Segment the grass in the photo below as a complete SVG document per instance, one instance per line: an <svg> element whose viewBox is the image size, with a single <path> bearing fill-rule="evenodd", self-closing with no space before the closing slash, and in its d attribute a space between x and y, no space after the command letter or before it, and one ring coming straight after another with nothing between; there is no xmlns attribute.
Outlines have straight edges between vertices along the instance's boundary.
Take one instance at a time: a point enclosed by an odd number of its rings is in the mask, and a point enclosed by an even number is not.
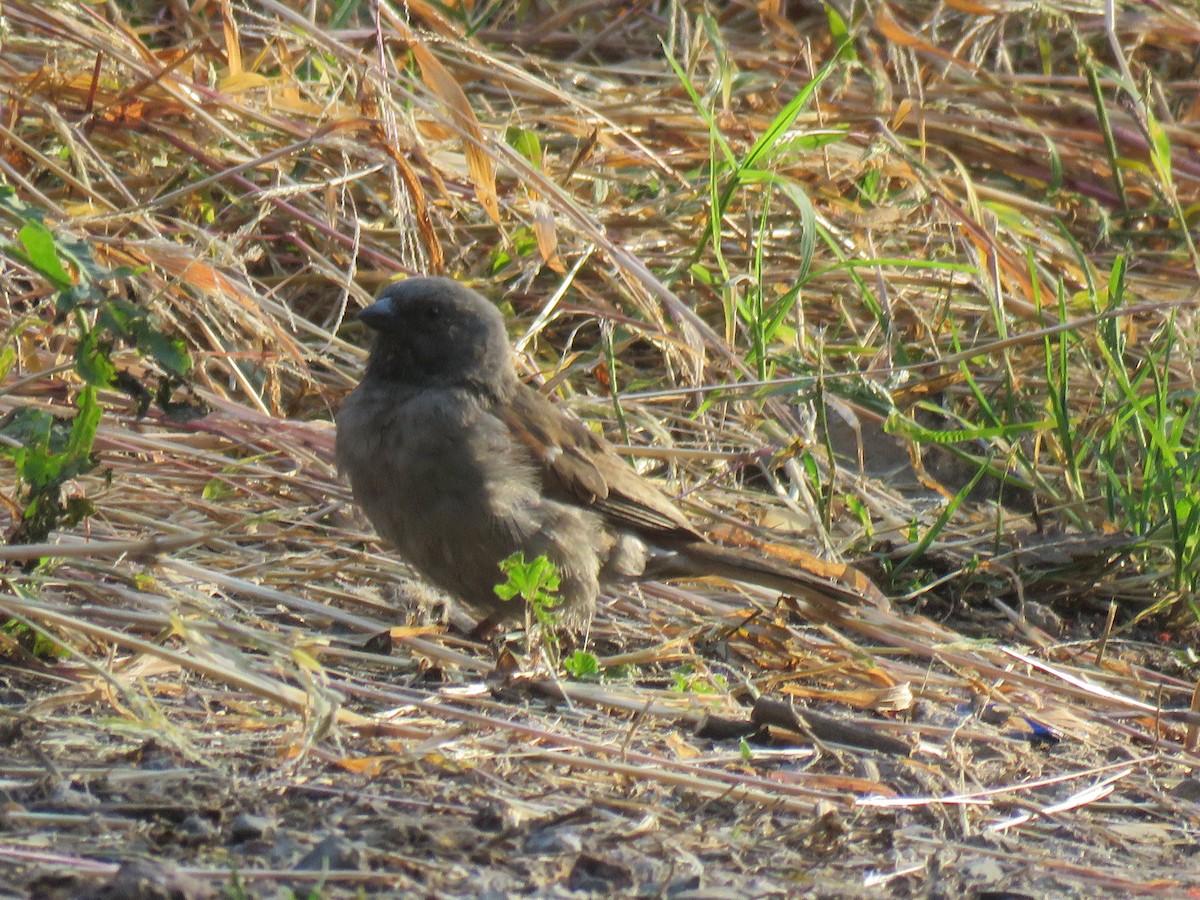
<svg viewBox="0 0 1200 900"><path fill-rule="evenodd" d="M1196 584L1200 574L1200 482L1196 477L1197 91L1190 39L1200 21L1188 4L1014 5L989 11L932 5L458 3L5 4L0 15L0 502L3 506L0 770L10 800L0 850L16 886L84 892L133 856L234 891L479 893L551 890L863 893L879 883L921 893L951 877L957 891L1181 893L1199 886L1175 849L1194 842ZM544 678L463 638L471 623L412 580L356 513L332 463L332 415L363 369L365 335L347 320L393 276L441 270L474 284L506 312L522 373L605 433L727 540L770 541L798 565L892 597L892 608L852 607L721 582L643 583L605 599L586 648L564 648L562 673ZM271 819L274 838L234 840L239 812ZM325 835L352 845L313 870L300 864Z"/></svg>

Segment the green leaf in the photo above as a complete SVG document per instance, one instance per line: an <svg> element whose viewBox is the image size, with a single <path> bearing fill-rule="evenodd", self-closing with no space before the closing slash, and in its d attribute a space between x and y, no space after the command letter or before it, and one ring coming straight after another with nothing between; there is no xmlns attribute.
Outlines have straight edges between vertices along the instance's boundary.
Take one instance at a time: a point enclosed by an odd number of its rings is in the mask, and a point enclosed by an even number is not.
<svg viewBox="0 0 1200 900"><path fill-rule="evenodd" d="M90 458L98 425L102 416L102 410L97 400L97 390L89 386L80 392L76 402L77 412L73 420L69 439L65 452L72 461L81 461Z"/></svg>
<svg viewBox="0 0 1200 900"><path fill-rule="evenodd" d="M55 307L58 313L65 315L71 312L90 298L91 292L85 285L75 285L57 293L55 300Z"/></svg>
<svg viewBox="0 0 1200 900"><path fill-rule="evenodd" d="M1158 120L1153 115L1148 107L1144 107L1147 128L1150 139L1151 152L1150 156L1157 173L1162 182L1168 185L1172 184L1171 147L1169 136Z"/></svg>
<svg viewBox="0 0 1200 900"><path fill-rule="evenodd" d="M17 450L14 455L14 462L21 479L30 489L36 503L37 494L59 482L66 457L63 455L50 453L45 445L34 444Z"/></svg>
<svg viewBox="0 0 1200 900"><path fill-rule="evenodd" d="M124 337L131 337L134 324L145 315L136 305L120 299L111 299L100 308L97 318L97 326L111 331L115 336Z"/></svg>
<svg viewBox="0 0 1200 900"><path fill-rule="evenodd" d="M848 60L857 60L857 56L845 21L831 3L825 3L824 5L831 37L833 37L835 43L839 44L839 55Z"/></svg>
<svg viewBox="0 0 1200 900"><path fill-rule="evenodd" d="M76 371L87 384L99 387L109 387L113 382L117 372L109 357L112 350L111 343L99 340L96 329L85 334L77 345L75 367Z"/></svg>
<svg viewBox="0 0 1200 900"><path fill-rule="evenodd" d="M181 378L185 377L191 369L192 361L183 339L170 337L162 331L152 326L149 322L144 321L136 324L134 328L135 343L139 352L154 359L169 373Z"/></svg>
<svg viewBox="0 0 1200 900"><path fill-rule="evenodd" d="M46 410L28 407L20 407L4 417L0 422L0 433L23 446L39 442L48 443L50 431L55 421L53 416ZM4 448L1 452L7 453L16 448Z"/></svg>
<svg viewBox="0 0 1200 900"><path fill-rule="evenodd" d="M503 600L507 601L519 596L528 604L538 621L547 623L550 618L550 612L561 603L561 599L557 594L560 583L560 576L557 567L543 555L527 562L522 551L517 551L501 562L499 566L507 581L494 587L495 594Z"/></svg>
<svg viewBox="0 0 1200 900"><path fill-rule="evenodd" d="M520 594L520 589L510 581L509 582L495 585L493 589L496 594L501 600L508 601L516 597Z"/></svg>
<svg viewBox="0 0 1200 900"><path fill-rule="evenodd" d="M58 290L66 290L74 286L74 281L61 263L53 233L45 225L35 221L30 221L19 230L17 237L24 250L25 259L29 263Z"/></svg>
<svg viewBox="0 0 1200 900"><path fill-rule="evenodd" d="M542 169L543 154L539 139L534 132L515 126L510 126L506 129L505 138L507 143L536 167Z"/></svg>
<svg viewBox="0 0 1200 900"><path fill-rule="evenodd" d="M582 650L576 650L572 655L563 660L563 665L567 672L577 679L583 679L597 676L599 672L599 665L597 657L592 654Z"/></svg>
<svg viewBox="0 0 1200 900"><path fill-rule="evenodd" d="M803 109L824 81L835 71L836 55L829 59L809 82L779 111L766 129L759 137L738 166L738 175L756 168L761 158L768 154L792 125Z"/></svg>
<svg viewBox="0 0 1200 900"><path fill-rule="evenodd" d="M692 276L700 283L706 286L713 287L716 283L716 279L710 271L700 263L697 262L690 266L689 271Z"/></svg>
<svg viewBox="0 0 1200 900"><path fill-rule="evenodd" d="M208 501L221 500L234 495L235 491L224 479L218 478L213 478L208 481L202 490L202 498ZM507 597L503 599L511 599Z"/></svg>
<svg viewBox="0 0 1200 900"><path fill-rule="evenodd" d="M1011 440L1022 434L1031 432L1048 431L1054 427L1054 421L1049 419L992 426L982 426L958 429L933 429L927 428L898 412L894 411L888 415L883 424L883 432L927 444L944 445L995 439Z"/></svg>

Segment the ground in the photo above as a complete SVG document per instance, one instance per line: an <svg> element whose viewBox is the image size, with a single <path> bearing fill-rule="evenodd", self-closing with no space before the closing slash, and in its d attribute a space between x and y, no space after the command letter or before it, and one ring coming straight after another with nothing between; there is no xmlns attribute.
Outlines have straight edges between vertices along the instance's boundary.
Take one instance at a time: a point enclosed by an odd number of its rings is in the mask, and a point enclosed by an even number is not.
<svg viewBox="0 0 1200 900"><path fill-rule="evenodd" d="M0 516L0 693L0 892L35 897L672 896L1187 896L1199 893L1195 586L1200 580L1194 401L1200 181L1195 8L1115 2L1111 20L1084 4L712 4L643 3L253 4L5 3L0 12ZM349 320L393 276L442 272L473 284L506 314L520 375L609 438L716 538L784 558L831 589L796 597L722 579L611 585L587 636L555 642L523 628L478 641L468 612L421 583L363 521L333 463L333 415L362 372L368 337Z"/></svg>

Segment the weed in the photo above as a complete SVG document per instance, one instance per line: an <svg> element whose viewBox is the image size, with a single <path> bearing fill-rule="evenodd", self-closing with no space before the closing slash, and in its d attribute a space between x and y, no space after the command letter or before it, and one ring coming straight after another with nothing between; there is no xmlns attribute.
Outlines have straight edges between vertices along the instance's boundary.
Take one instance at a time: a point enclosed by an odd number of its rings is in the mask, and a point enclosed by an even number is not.
<svg viewBox="0 0 1200 900"><path fill-rule="evenodd" d="M16 226L12 240L0 240L0 252L43 279L54 293L54 319L68 323L75 349L72 368L82 383L76 398L74 418L66 420L34 406L21 406L0 420L0 434L6 441L0 452L11 458L23 488L21 521L8 537L10 544L43 542L54 529L74 527L93 510L86 498L63 496L66 483L97 466L92 450L96 432L102 416L101 389L116 388L134 397L140 415L155 401L167 412L177 408L170 398L174 387L185 384L192 363L183 340L168 335L147 310L112 294L113 286L130 281L137 273L129 268L106 269L96 261L87 242L69 238L47 226L41 211L20 201L12 188L0 186L0 216ZM153 362L161 374L153 390L112 361L115 350L131 346L143 360ZM5 366L11 365L11 355L5 355Z"/></svg>
<svg viewBox="0 0 1200 900"><path fill-rule="evenodd" d="M553 628L557 621L556 609L562 601L557 594L560 584L560 575L556 566L544 554L530 561L526 561L523 551L517 551L501 562L499 568L506 577L506 582L495 586L494 591L502 600L509 601L518 597L525 602L537 623L547 628Z"/></svg>

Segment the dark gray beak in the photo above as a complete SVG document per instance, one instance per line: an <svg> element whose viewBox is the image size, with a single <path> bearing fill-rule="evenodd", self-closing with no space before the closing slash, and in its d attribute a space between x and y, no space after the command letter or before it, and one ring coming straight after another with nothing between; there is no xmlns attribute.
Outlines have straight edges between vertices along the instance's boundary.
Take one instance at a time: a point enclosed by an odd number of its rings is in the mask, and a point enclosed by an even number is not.
<svg viewBox="0 0 1200 900"><path fill-rule="evenodd" d="M355 319L360 322L377 331L387 330L393 318L390 299L385 297L375 301L374 303L358 312Z"/></svg>

